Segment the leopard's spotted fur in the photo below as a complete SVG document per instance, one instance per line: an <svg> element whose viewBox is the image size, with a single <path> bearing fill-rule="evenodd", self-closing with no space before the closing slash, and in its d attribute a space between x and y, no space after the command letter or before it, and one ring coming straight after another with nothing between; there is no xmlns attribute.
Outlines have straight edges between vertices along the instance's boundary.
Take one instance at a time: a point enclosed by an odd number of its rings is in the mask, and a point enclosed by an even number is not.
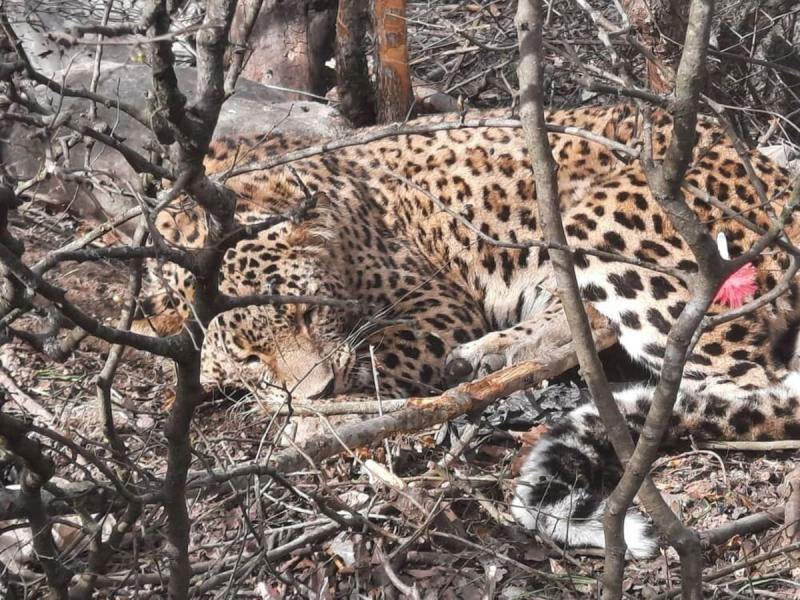
<svg viewBox="0 0 800 600"><path fill-rule="evenodd" d="M241 308L219 315L209 325L203 349L204 378L224 386L284 388L307 398L374 389L366 347L374 345L384 395L421 394L446 386L446 360L480 373L523 358L539 345L543 321L564 318L555 299L547 252L537 247L518 248L491 243L488 238L519 244L540 238L530 164L519 128L471 127L416 135L401 135L296 161L293 166L255 172L228 180L239 199L237 219L251 223L295 207L304 199L303 184L318 195L319 206L299 224L284 222L229 250L221 275L221 291L234 295L268 292L355 299L376 308L373 314L360 316L332 306L292 305ZM751 313L704 333L688 361L670 436L761 438L800 438L799 383L792 367L798 326L797 287L793 282L788 292ZM652 197L639 162L625 162L602 145L577 136L553 134L551 140L557 161L564 225L570 243L690 272L697 268L691 252ZM592 406L573 411L534 448L519 480L512 509L519 522L570 544L602 545L603 494L619 477L619 467ZM586 253L576 254L577 275L584 299L613 323L628 354L658 373L667 335L689 298L686 284L670 275ZM769 209L779 213L789 197L789 174L757 153L748 155L771 203L765 208L749 179L740 157L721 131L701 121L700 140L685 180L763 229L769 229ZM641 120L628 106L557 111L548 116L551 123L578 127L629 145L641 137ZM733 257L748 249L759 236L702 197L686 191L687 201L714 236L724 231ZM175 288L159 302L147 302L153 328L163 334L180 326L191 298L191 281L179 271L162 277ZM159 215L159 228L174 244L200 246L207 232L198 210L172 207ZM265 157L288 142L277 137L268 146L222 140L211 152L206 166L213 172ZM769 247L755 262L760 295L775 287L791 258L778 247ZM641 427L652 390L641 387L616 396L635 433ZM626 539L633 555L647 555L655 549L642 517L630 514L626 522ZM654 154L661 157L669 140L670 118L662 114L655 119L652 140ZM799 221L792 214L784 230L789 239L800 240Z"/></svg>

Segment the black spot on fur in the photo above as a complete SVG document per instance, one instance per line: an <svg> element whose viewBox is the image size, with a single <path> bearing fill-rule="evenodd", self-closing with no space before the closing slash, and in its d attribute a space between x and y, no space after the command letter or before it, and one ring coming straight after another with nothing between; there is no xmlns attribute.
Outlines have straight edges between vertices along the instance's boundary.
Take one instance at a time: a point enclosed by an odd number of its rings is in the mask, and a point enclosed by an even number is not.
<svg viewBox="0 0 800 600"><path fill-rule="evenodd" d="M589 518L596 510L602 500L602 496L597 494L590 494L592 495L583 496L575 502L572 508L572 518L577 520Z"/></svg>
<svg viewBox="0 0 800 600"><path fill-rule="evenodd" d="M530 254L530 251L527 247L518 251L518 256L517 261L519 268L523 268L527 267L528 262L528 258Z"/></svg>
<svg viewBox="0 0 800 600"><path fill-rule="evenodd" d="M541 267L543 264L549 260L549 253L547 248L541 247L538 251L537 262L537 266Z"/></svg>
<svg viewBox="0 0 800 600"><path fill-rule="evenodd" d="M659 214L655 214L652 216L652 220L655 233L659 235L663 233L663 217Z"/></svg>
<svg viewBox="0 0 800 600"><path fill-rule="evenodd" d="M702 421L698 427L698 432L700 436L705 439L713 439L722 437L723 433L719 425L711 421Z"/></svg>
<svg viewBox="0 0 800 600"><path fill-rule="evenodd" d="M616 232L612 231L608 231L602 236L606 242L612 249L617 250L621 252L626 249L626 245L622 237Z"/></svg>
<svg viewBox="0 0 800 600"><path fill-rule="evenodd" d="M621 275L613 273L608 277L609 283L613 286L618 296L630 299L636 298L637 292L644 290L640 275L635 271L629 270Z"/></svg>
<svg viewBox="0 0 800 600"><path fill-rule="evenodd" d="M685 302L681 301L671 306L667 309L670 315L673 319L677 319L680 315L685 307Z"/></svg>
<svg viewBox="0 0 800 600"><path fill-rule="evenodd" d="M800 439L800 422L791 422L785 424L783 438L786 439L792 439L790 440Z"/></svg>
<svg viewBox="0 0 800 600"><path fill-rule="evenodd" d="M584 240L588 239L588 235L583 228L576 224L569 224L565 226L565 231L568 236L573 237L579 240Z"/></svg>
<svg viewBox="0 0 800 600"><path fill-rule="evenodd" d="M794 414L797 409L797 400L794 398L790 398L785 405L781 405L775 404L772 407L774 416L780 418L790 417Z"/></svg>
<svg viewBox="0 0 800 600"><path fill-rule="evenodd" d="M515 314L517 322L522 321L522 313L524 306L525 294L521 293L518 298L515 308ZM518 328L521 329L521 327Z"/></svg>
<svg viewBox="0 0 800 600"><path fill-rule="evenodd" d="M757 366L753 363L747 362L739 362L732 366L728 371L728 375L731 377L738 377L744 375L751 370Z"/></svg>
<svg viewBox="0 0 800 600"><path fill-rule="evenodd" d="M683 249L684 244L681 238L677 236L672 236L664 239L665 241L674 247L678 249Z"/></svg>
<svg viewBox="0 0 800 600"><path fill-rule="evenodd" d="M774 343L772 348L772 352L775 359L784 365L788 365L794 357L798 340L798 333L800 330L800 322L794 320L789 326L786 331L782 333Z"/></svg>
<svg viewBox="0 0 800 600"><path fill-rule="evenodd" d="M554 504L561 501L570 496L572 492L572 487L558 480L548 479L539 483L524 485L523 489L527 497L527 504L531 506Z"/></svg>
<svg viewBox="0 0 800 600"><path fill-rule="evenodd" d="M630 216L621 211L615 211L613 214L614 220L618 223L629 229L633 229L641 231L645 231L645 226L643 221L640 216L635 214Z"/></svg>
<svg viewBox="0 0 800 600"><path fill-rule="evenodd" d="M668 295L676 291L676 288L665 277L658 275L650 278L652 293L654 299L659 300L665 299Z"/></svg>
<svg viewBox="0 0 800 600"><path fill-rule="evenodd" d="M487 271L490 276L495 272L496 268L496 261L493 254L486 254L482 260L482 265Z"/></svg>
<svg viewBox="0 0 800 600"><path fill-rule="evenodd" d="M641 329L641 323L638 314L632 311L624 311L620 316L622 324L629 328L636 330Z"/></svg>
<svg viewBox="0 0 800 600"><path fill-rule="evenodd" d="M603 301L607 299L607 294L605 290L601 287L594 284L590 284L581 288L581 294L583 298L587 301L592 302Z"/></svg>
<svg viewBox="0 0 800 600"><path fill-rule="evenodd" d="M502 271L502 277L504 282L508 287L510 284L513 276L514 270L514 262L511 257L508 251L505 250L500 254Z"/></svg>
<svg viewBox="0 0 800 600"><path fill-rule="evenodd" d="M640 244L641 249L645 251L649 252L659 257L665 257L670 255L669 251L660 243L649 240L642 240Z"/></svg>
<svg viewBox="0 0 800 600"><path fill-rule="evenodd" d="M730 423L738 434L742 434L751 431L754 426L764 423L765 419L764 415L760 410L747 407L742 407L731 415L730 419Z"/></svg>
<svg viewBox="0 0 800 600"><path fill-rule="evenodd" d="M549 436L555 438L559 438L576 433L577 429L575 423L569 419L562 419L549 428Z"/></svg>
<svg viewBox="0 0 800 600"><path fill-rule="evenodd" d="M471 336L467 331L462 328L458 328L453 332L454 338L459 344L467 343L467 342L471 341Z"/></svg>
<svg viewBox="0 0 800 600"><path fill-rule="evenodd" d="M654 343L647 343L643 349L645 353L659 358L663 358L665 353L665 346L660 344Z"/></svg>
<svg viewBox="0 0 800 600"><path fill-rule="evenodd" d="M667 321L659 310L655 308L650 308L647 312L647 320L652 325L663 335L668 335L672 325Z"/></svg>
<svg viewBox="0 0 800 600"><path fill-rule="evenodd" d="M439 357L443 357L445 353L445 346L441 339L437 336L432 334L427 334L425 338L426 347L434 356Z"/></svg>
<svg viewBox="0 0 800 600"><path fill-rule="evenodd" d="M704 366L710 366L712 363L710 359L705 356L697 353L692 353L687 360L688 362Z"/></svg>
<svg viewBox="0 0 800 600"><path fill-rule="evenodd" d="M732 342L740 342L745 339L748 333L748 329L742 325L737 323L732 323L725 335L725 340Z"/></svg>

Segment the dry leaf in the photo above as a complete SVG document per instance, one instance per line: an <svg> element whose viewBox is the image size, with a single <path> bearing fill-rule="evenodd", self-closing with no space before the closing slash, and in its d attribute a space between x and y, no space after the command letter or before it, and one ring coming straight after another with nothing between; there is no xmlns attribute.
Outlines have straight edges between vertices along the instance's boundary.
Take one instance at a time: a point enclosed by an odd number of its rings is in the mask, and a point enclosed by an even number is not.
<svg viewBox="0 0 800 600"><path fill-rule="evenodd" d="M524 448L527 446L532 447L536 445L544 434L545 434L550 430L547 426L542 424L532 428L521 436L521 442Z"/></svg>
<svg viewBox="0 0 800 600"><path fill-rule="evenodd" d="M355 548L351 532L342 532L335 537L328 545L327 549L329 553L333 554L339 557L345 566L352 567L356 564Z"/></svg>
<svg viewBox="0 0 800 600"><path fill-rule="evenodd" d="M530 544L526 549L523 555L523 559L527 562L542 562L547 559L547 553L545 549L541 546L537 544Z"/></svg>
<svg viewBox="0 0 800 600"><path fill-rule="evenodd" d="M691 482L685 485L684 490L687 495L693 499L697 500L704 499L715 498L718 496L716 492L716 484L709 480L699 480L697 481Z"/></svg>

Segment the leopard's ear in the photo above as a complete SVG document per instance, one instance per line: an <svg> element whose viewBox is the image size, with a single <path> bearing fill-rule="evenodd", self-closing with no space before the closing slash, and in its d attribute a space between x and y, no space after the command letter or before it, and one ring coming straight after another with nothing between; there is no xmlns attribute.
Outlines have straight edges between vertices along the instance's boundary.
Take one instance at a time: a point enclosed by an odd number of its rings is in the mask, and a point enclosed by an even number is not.
<svg viewBox="0 0 800 600"><path fill-rule="evenodd" d="M318 191L311 194L307 189L306 193L308 194L298 205L295 210L301 211L303 206L307 207L305 211L299 218L300 222L305 221L324 220L329 218L333 209L333 202L327 193L322 191Z"/></svg>
<svg viewBox="0 0 800 600"><path fill-rule="evenodd" d="M198 206L184 197L181 198L159 212L155 219L157 229L167 243L173 245L190 248L201 248L204 244L209 231L204 211Z"/></svg>
<svg viewBox="0 0 800 600"><path fill-rule="evenodd" d="M166 336L179 333L190 313L189 306L194 294L193 278L185 271L171 263L162 264L154 264L154 261L146 261L140 294L135 309L132 331L147 335Z"/></svg>
<svg viewBox="0 0 800 600"><path fill-rule="evenodd" d="M176 303L172 295L166 292L160 292L141 298L137 304L133 322L131 326L131 331L142 334L163 337L179 333L184 325L188 312L184 302L180 301Z"/></svg>
<svg viewBox="0 0 800 600"><path fill-rule="evenodd" d="M288 243L293 246L308 247L326 247L335 236L335 224L333 220L333 203L327 194L323 192L316 192L313 196L314 203L313 207L307 210L304 215L301 215L297 224L293 225L287 239Z"/></svg>

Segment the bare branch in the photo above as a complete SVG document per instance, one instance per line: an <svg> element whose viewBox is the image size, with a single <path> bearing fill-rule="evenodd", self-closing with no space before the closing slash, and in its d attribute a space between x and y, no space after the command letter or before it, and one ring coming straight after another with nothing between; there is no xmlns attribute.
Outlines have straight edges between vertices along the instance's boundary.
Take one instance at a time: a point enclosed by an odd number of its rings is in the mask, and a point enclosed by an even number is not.
<svg viewBox="0 0 800 600"><path fill-rule="evenodd" d="M544 19L540 0L521 0L518 5L516 23L520 48L519 74L521 118L531 158L533 175L536 183L538 209L545 239L560 246L568 246L561 219L555 165L547 136L542 99L544 95L542 48L542 32ZM604 371L596 350L575 274L573 255L555 248L549 251L558 286L558 291L584 378L606 427L610 439L619 457L628 457L633 451L633 442L624 419L610 391ZM622 567L624 563L625 545L621 527L611 534L606 530L606 572L604 580L605 596L611 598L621 595Z"/></svg>
<svg viewBox="0 0 800 600"><path fill-rule="evenodd" d="M11 252L4 246L0 245L0 260L16 278L32 292L37 293L53 303L67 317L90 334L112 343L123 344L161 356L178 356L187 342L183 336L174 336L170 338L156 338L117 329L106 326L85 313L67 299L67 292L47 282L28 268Z"/></svg>
<svg viewBox="0 0 800 600"><path fill-rule="evenodd" d="M243 16L241 25L231 34L231 41L233 45L233 57L228 68L224 85L226 97L233 94L239 77L249 57L249 50L248 43L255 24L262 8L263 0L246 0L238 3L236 8L240 10Z"/></svg>
<svg viewBox="0 0 800 600"><path fill-rule="evenodd" d="M334 435L322 435L309 439L301 449L291 449L278 454L267 464L244 465L231 469L192 473L187 485L188 490L205 488L213 484L223 483L251 475L266 474L273 470L279 473L288 473L304 467L308 458L319 461L337 454L348 448L357 448L371 445L397 433L418 431L467 413L481 411L497 399L519 390L533 387L544 379L549 379L578 364L574 348L564 347L541 360L524 362L493 373L480 380L462 384L435 397L407 399L404 409L365 421L340 427ZM608 327L595 330L596 346L601 349L611 346L617 338ZM143 502L149 498L143 495Z"/></svg>
<svg viewBox="0 0 800 600"><path fill-rule="evenodd" d="M68 600L67 588L71 575L59 558L59 553L52 535L52 524L44 506L40 489L54 474L54 464L42 454L39 444L28 437L28 430L21 422L7 415L0 413L0 435L5 447L3 454L11 452L20 458L22 462L21 492L25 513L30 525L34 549L45 573L52 597L61 600Z"/></svg>
<svg viewBox="0 0 800 600"><path fill-rule="evenodd" d="M715 243L708 234L707 230L684 200L680 190L684 175L692 159L697 133L697 114L702 88L714 0L692 0L683 54L677 72L675 99L673 106L673 134L662 165L658 168L651 164L648 156L644 161L645 171L654 197L667 214L673 226L688 243L698 263L698 274L690 280L691 298L669 334L659 381L639 440L620 481L608 500L606 535L615 530L620 537L625 514L640 486L647 476L669 423L682 379L683 367L694 336L722 279L730 272L731 265L723 264ZM698 535L682 525L668 508L664 510L663 501L658 503L660 510L654 510L646 495L642 493L643 498L660 531L664 532L681 557L682 588L685 599L702 599L701 576L703 563ZM621 557L617 558L615 579L622 582ZM617 588L609 598L618 597L622 590ZM606 568L613 566L607 558Z"/></svg>
<svg viewBox="0 0 800 600"><path fill-rule="evenodd" d="M425 134L434 132L468 128L522 128L521 122L516 119L483 118L458 120L451 119L438 122L429 122L417 125L409 124L393 124L383 127L377 127L350 135L346 137L285 154L278 158L250 163L231 169L216 177L222 181L247 173L268 169L291 162L347 147L360 145L386 138L406 135ZM616 141L576 127L566 127L548 123L547 131L572 135L603 144L632 158L639 157L639 151Z"/></svg>
<svg viewBox="0 0 800 600"><path fill-rule="evenodd" d="M67 97L84 98L92 101L114 110L120 110L144 126L149 126L149 120L146 114L134 105L124 102L117 98L109 98L96 93L85 90L77 90L69 88L39 73L32 64L27 55L20 40L13 29L4 11L0 11L0 26L7 37L13 43L15 51L19 60L24 67L26 75L38 84L44 85L57 95Z"/></svg>
<svg viewBox="0 0 800 600"><path fill-rule="evenodd" d="M700 534L701 542L705 547L722 544L726 542L735 536L744 536L771 528L783 523L784 519L784 507L776 507L776 508L732 521L714 529L701 532Z"/></svg>
<svg viewBox="0 0 800 600"><path fill-rule="evenodd" d="M125 349L123 345L115 344L110 349L103 368L97 377L96 384L98 407L102 419L105 436L118 462L124 462L126 455L125 443L118 437L115 425L111 397L111 389L115 373L121 356ZM142 263L140 259L131 265L128 287L128 296L119 316L117 326L119 330L129 330L133 322L136 303L136 299L140 292L142 280ZM146 241L146 229L141 223L133 236L133 248L139 246Z"/></svg>
<svg viewBox="0 0 800 600"><path fill-rule="evenodd" d="M22 123L28 125L45 129L60 127L65 127L102 143L119 152L137 173L148 173L157 177L167 179L173 179L172 174L166 169L152 163L131 147L118 140L113 136L97 130L89 123L73 115L63 114L55 118L35 116L27 114L5 112L0 115L0 120Z"/></svg>

